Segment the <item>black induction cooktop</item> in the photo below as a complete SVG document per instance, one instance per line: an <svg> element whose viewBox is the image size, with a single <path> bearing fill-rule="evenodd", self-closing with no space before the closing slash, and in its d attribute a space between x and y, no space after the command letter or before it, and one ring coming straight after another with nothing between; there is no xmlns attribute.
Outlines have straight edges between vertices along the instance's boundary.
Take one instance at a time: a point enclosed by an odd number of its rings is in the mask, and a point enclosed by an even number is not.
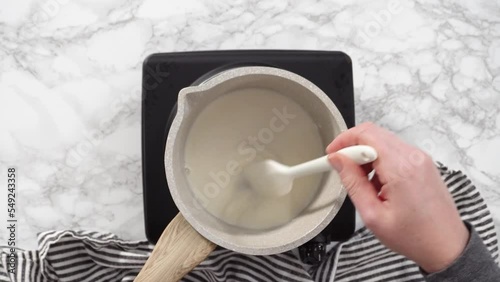
<svg viewBox="0 0 500 282"><path fill-rule="evenodd" d="M287 70L300 75L314 83L326 93L338 108L343 116L348 127L355 125L352 71L351 59L345 53L328 51L256 50L242 50L240 51L212 51L153 54L146 58L143 65L142 92L142 151L143 173L143 189L146 236L151 243L156 243L165 227L178 212L169 192L164 167L164 150L170 123L175 115L177 98L179 92L182 88L199 83L216 72L233 67L256 65L270 66ZM322 240L333 241L340 241L348 239L354 231L355 225L355 214L354 207L348 197L337 215L321 235Z"/></svg>

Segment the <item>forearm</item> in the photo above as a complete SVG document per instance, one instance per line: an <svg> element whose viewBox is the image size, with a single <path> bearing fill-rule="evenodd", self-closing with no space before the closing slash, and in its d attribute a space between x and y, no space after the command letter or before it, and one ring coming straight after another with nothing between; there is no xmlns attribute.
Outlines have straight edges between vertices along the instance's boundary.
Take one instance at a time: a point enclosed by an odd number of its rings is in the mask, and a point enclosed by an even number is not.
<svg viewBox="0 0 500 282"><path fill-rule="evenodd" d="M467 222L466 224L470 232L469 242L461 255L449 266L445 269L431 274L423 273L425 278L428 282L454 281L458 282L481 281L500 281L500 268L492 258L490 253L477 233Z"/></svg>

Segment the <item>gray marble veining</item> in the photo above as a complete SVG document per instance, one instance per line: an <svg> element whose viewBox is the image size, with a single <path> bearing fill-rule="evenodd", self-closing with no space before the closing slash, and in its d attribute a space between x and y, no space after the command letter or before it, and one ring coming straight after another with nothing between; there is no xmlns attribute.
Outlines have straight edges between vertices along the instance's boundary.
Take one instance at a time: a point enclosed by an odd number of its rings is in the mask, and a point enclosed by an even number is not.
<svg viewBox="0 0 500 282"><path fill-rule="evenodd" d="M41 0L23 1L7 0L0 10L0 178L4 184L7 166L15 166L19 169L18 212L18 244L25 248L36 248L36 232L52 229L87 229L113 232L126 239L145 239L143 222L140 138L140 89L142 60L149 54L156 52L217 49L301 49L342 50L353 59L357 122L373 121L396 132L406 140L420 146L451 168L462 169L473 179L488 203L496 224L500 227L500 2L488 0L466 1L379 1L363 0L347 1L272 1L130 0ZM0 205L0 219L5 223L6 209L3 190ZM1 228L1 239L7 233Z"/></svg>

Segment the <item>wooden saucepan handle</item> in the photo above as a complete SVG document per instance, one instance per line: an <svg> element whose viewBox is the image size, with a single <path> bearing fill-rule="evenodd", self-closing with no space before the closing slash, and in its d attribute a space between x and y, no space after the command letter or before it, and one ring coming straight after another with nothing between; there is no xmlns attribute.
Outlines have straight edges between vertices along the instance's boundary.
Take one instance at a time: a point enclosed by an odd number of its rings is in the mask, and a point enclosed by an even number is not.
<svg viewBox="0 0 500 282"><path fill-rule="evenodd" d="M215 249L216 245L202 236L195 230L191 226L179 212L165 229L155 246L151 255L134 281L138 282L147 281L178 281L196 266L200 263Z"/></svg>

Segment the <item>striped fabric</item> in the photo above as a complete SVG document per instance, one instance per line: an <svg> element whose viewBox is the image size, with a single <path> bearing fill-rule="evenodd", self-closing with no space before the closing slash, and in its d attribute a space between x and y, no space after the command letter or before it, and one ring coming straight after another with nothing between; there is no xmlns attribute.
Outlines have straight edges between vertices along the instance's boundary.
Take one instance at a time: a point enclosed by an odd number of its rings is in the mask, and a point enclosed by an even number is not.
<svg viewBox="0 0 500 282"><path fill-rule="evenodd" d="M306 269L297 257L291 252L270 256L249 256L218 248L203 262L182 280L195 282L202 281L344 281L423 281L423 277L414 263L384 247L367 228L362 228L349 240L336 245L328 254L321 264ZM80 231L50 231L39 234L38 239L39 251L20 251L16 252L17 266L15 275L7 273L7 250L2 250L0 260L0 281L133 281L152 250L153 246L145 241L126 242L111 234ZM470 223L475 228L494 258L498 261L498 244L492 217L478 191L468 178L459 171L451 171L440 165L440 172L452 195L462 218Z"/></svg>
<svg viewBox="0 0 500 282"><path fill-rule="evenodd" d="M39 251L17 251L17 266L16 275L6 275L7 256L6 250L2 250L0 268L0 281L133 281L147 259L154 246L145 241L129 242L118 239L115 235L95 232L77 231L51 231L38 234Z"/></svg>

